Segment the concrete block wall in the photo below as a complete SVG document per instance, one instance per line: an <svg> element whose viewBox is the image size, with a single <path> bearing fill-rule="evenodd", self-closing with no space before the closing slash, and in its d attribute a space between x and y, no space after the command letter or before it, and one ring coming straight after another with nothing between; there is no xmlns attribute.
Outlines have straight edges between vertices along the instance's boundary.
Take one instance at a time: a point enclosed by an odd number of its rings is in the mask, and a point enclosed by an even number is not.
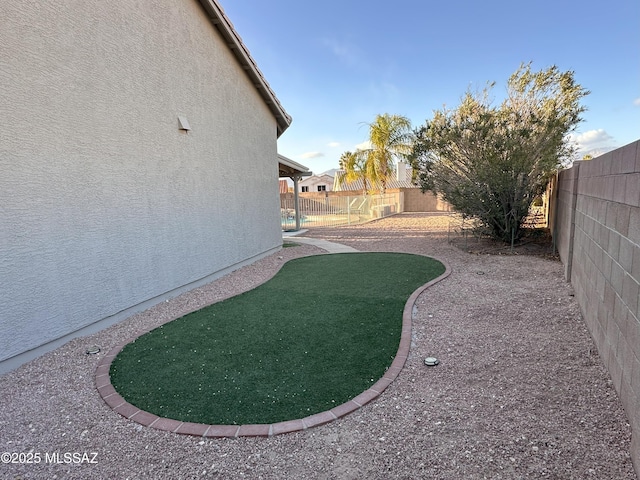
<svg viewBox="0 0 640 480"><path fill-rule="evenodd" d="M419 188L403 188L399 190L404 192L404 212L449 212L453 210L450 204L449 204L431 192L427 192L423 193Z"/></svg>
<svg viewBox="0 0 640 480"><path fill-rule="evenodd" d="M573 167L560 173L555 194L557 198L555 208L555 217L552 229L555 238L556 246L563 261L565 268L565 276L569 282L571 278L571 272L573 227L575 219L575 209L577 198L577 179L581 162L576 162Z"/></svg>
<svg viewBox="0 0 640 480"><path fill-rule="evenodd" d="M565 267L566 278L573 284L582 313L623 404L633 431L632 454L635 470L640 473L640 140L589 161L582 161L559 174L555 234L559 252Z"/></svg>

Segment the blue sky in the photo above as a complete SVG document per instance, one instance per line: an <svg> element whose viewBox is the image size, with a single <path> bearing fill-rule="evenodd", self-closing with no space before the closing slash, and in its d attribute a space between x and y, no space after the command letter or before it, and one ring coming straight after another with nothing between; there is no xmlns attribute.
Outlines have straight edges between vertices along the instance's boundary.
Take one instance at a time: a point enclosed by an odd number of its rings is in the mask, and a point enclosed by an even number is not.
<svg viewBox="0 0 640 480"><path fill-rule="evenodd" d="M506 81L521 63L532 62L534 71L556 65L562 70L573 70L577 82L592 92L582 103L588 108L575 136L584 153L602 153L640 139L640 0L612 0L608 2L549 0L533 2L489 0L483 2L456 0L429 2L422 0L371 1L357 0L306 2L298 0L220 0L222 6L285 109L293 118L293 123L278 141L278 152L307 166L316 174L337 166L341 153L353 149L367 139L367 124L379 113L401 114L408 117L416 128L432 116L434 110L456 106L467 89L481 89L490 81L497 81L493 91L497 102L504 93Z"/></svg>

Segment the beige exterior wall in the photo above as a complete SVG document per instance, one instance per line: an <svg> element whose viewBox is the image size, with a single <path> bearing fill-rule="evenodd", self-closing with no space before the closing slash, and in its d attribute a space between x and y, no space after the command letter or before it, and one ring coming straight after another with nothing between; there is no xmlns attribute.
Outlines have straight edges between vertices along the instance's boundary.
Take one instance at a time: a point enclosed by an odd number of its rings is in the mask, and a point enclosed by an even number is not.
<svg viewBox="0 0 640 480"><path fill-rule="evenodd" d="M559 173L557 207L554 224L556 241L567 275L574 287L582 313L623 404L632 427L632 456L636 470L640 473L640 140L592 160L579 162L572 168Z"/></svg>
<svg viewBox="0 0 640 480"><path fill-rule="evenodd" d="M197 1L134 2L122 0L38 2L27 0L3 3L0 36L0 114L3 123L0 148L0 370L10 368L78 334L101 328L181 290L203 282L277 249L282 244L279 220L276 120ZM185 116L192 129L189 133L178 129L178 116Z"/></svg>

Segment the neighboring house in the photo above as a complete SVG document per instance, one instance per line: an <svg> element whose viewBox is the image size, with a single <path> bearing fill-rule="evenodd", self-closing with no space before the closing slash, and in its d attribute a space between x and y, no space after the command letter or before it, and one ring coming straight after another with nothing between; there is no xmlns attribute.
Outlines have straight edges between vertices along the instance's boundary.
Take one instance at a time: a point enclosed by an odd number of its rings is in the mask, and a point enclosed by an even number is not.
<svg viewBox="0 0 640 480"><path fill-rule="evenodd" d="M216 0L161 0L154 2L60 0L55 2L4 2L0 35L0 113L3 124L0 147L0 371L6 371L77 336L97 331L145 308L278 250L282 244L278 190L277 138L292 122L268 85Z"/></svg>
<svg viewBox="0 0 640 480"><path fill-rule="evenodd" d="M419 188L412 182L412 168L408 165L402 162L398 162L396 166L396 170L391 178L389 178L386 184L386 189L413 188ZM364 188L364 183L362 179L358 179L348 183L343 177L345 170L337 170L335 174L335 178L333 190L338 191L352 191L362 193ZM371 190L382 190L381 184L372 185L367 181L367 187Z"/></svg>
<svg viewBox="0 0 640 480"><path fill-rule="evenodd" d="M300 193L324 192L333 190L334 182L334 177L331 173L335 171L325 172L321 174L309 176L299 182Z"/></svg>

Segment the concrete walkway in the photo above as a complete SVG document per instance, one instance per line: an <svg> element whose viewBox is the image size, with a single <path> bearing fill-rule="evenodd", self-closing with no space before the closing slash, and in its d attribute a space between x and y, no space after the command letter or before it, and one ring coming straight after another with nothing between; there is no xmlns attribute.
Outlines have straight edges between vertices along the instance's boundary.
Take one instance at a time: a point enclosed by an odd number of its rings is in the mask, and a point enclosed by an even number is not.
<svg viewBox="0 0 640 480"><path fill-rule="evenodd" d="M297 232L283 232L283 239L292 241L298 243L310 244L323 249L330 253L345 253L358 252L357 249L337 243L327 241L327 240L296 236L295 234L304 233L304 231Z"/></svg>

